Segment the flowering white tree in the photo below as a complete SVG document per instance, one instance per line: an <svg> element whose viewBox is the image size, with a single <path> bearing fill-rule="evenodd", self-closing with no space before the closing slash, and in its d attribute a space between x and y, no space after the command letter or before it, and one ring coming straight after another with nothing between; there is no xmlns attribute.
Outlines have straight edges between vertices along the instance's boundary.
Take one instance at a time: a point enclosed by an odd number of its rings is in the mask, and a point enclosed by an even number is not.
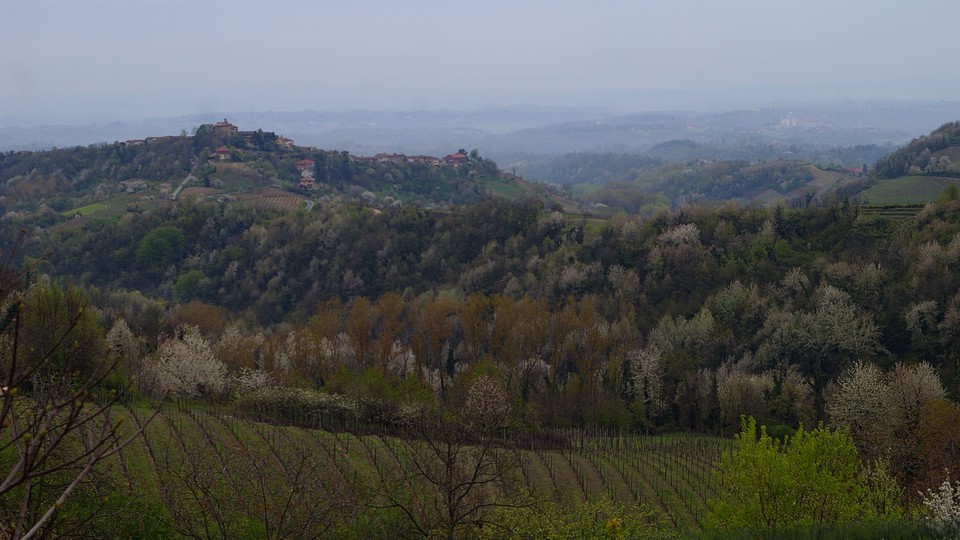
<svg viewBox="0 0 960 540"><path fill-rule="evenodd" d="M915 425L919 422L924 407L933 400L946 398L946 393L933 367L925 362L913 365L908 365L898 362L887 375L889 389L886 398L889 404L890 420L900 425Z"/></svg>
<svg viewBox="0 0 960 540"><path fill-rule="evenodd" d="M834 425L847 427L862 454L873 458L885 455L900 456L909 456L917 451L915 432L921 422L926 407L932 402L946 398L946 393L933 367L925 362L913 365L898 363L889 372L884 373L876 365L859 361L839 376L829 402L828 411Z"/></svg>
<svg viewBox="0 0 960 540"><path fill-rule="evenodd" d="M632 372L632 391L637 400L645 404L648 418L653 418L663 412L665 405L662 394L662 384L663 370L661 364L661 352L655 347L649 347L640 350L629 352L630 367Z"/></svg>
<svg viewBox="0 0 960 540"><path fill-rule="evenodd" d="M503 386L497 380L487 375L480 375L473 382L469 388L464 406L464 414L470 426L479 431L485 431L498 428L504 425L511 409L510 404Z"/></svg>
<svg viewBox="0 0 960 540"><path fill-rule="evenodd" d="M674 226L669 228L658 236L657 243L661 245L672 245L687 244L698 247L701 243L701 232L698 226L693 223L687 223Z"/></svg>
<svg viewBox="0 0 960 540"><path fill-rule="evenodd" d="M861 449L869 447L875 449L880 443L880 437L889 417L888 385L880 368L871 363L857 361L837 379L836 388L829 401L828 410L832 421L835 425L849 428L851 435Z"/></svg>
<svg viewBox="0 0 960 540"><path fill-rule="evenodd" d="M241 393L249 392L270 386L274 381L267 372L259 369L251 369L243 367L231 379L231 385L234 392Z"/></svg>
<svg viewBox="0 0 960 540"><path fill-rule="evenodd" d="M952 483L948 474L935 492L929 489L925 493L921 493L923 505L927 511L927 520L935 530L945 538L951 538L956 539L960 538L960 481Z"/></svg>
<svg viewBox="0 0 960 540"><path fill-rule="evenodd" d="M156 362L148 366L148 378L154 391L160 394L168 393L173 396L191 398L220 396L228 386L229 380L226 367L216 356L210 343L193 327L181 327L178 332L182 337L168 339L162 342L157 352Z"/></svg>

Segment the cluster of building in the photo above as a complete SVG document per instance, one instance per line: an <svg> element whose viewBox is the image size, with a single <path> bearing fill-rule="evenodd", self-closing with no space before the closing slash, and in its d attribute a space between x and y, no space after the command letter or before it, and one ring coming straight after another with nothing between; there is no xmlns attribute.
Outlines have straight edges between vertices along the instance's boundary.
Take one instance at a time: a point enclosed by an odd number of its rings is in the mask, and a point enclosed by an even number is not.
<svg viewBox="0 0 960 540"><path fill-rule="evenodd" d="M222 121L209 126L214 135L222 139L231 139L237 137L243 140L245 146L255 146L256 136L264 137L276 141L279 146L283 148L292 148L294 145L294 141L286 137L278 136L273 132L253 131L242 131L235 125L230 123L226 118ZM219 145L208 157L208 161L228 160L230 157L230 149L224 145Z"/></svg>
<svg viewBox="0 0 960 540"><path fill-rule="evenodd" d="M443 158L422 155L408 156L404 154L389 154L381 153L371 157L350 156L352 160L359 163L374 164L392 163L395 164L412 163L410 164L418 163L436 166L445 165L459 166L468 162L470 158L463 149L448 155Z"/></svg>
<svg viewBox="0 0 960 540"><path fill-rule="evenodd" d="M815 128L823 126L823 122L819 120L806 118L799 118L795 116L793 111L789 111L785 116L781 116L779 126L780 129L802 128Z"/></svg>
<svg viewBox="0 0 960 540"><path fill-rule="evenodd" d="M147 137L144 139L132 139L124 141L119 144L123 145L132 146L155 143L153 142L172 140L180 137L176 136L158 136L154 137Z"/></svg>
<svg viewBox="0 0 960 540"><path fill-rule="evenodd" d="M295 162L295 166L300 176L298 183L298 189L307 190L313 190L315 186L314 169L315 171L315 161L310 159L302 159Z"/></svg>
<svg viewBox="0 0 960 540"><path fill-rule="evenodd" d="M224 138L232 138L236 136L240 137L246 145L253 145L258 132L256 131L240 131L239 128L231 123L226 118L221 122L211 125L211 129L216 136ZM271 139L275 139L279 146L289 148L293 146L293 140L282 136L278 137L274 132L264 132L260 131L261 136L265 136Z"/></svg>
<svg viewBox="0 0 960 540"><path fill-rule="evenodd" d="M434 166L449 166L458 167L469 162L471 159L465 150L461 149L442 158L423 155L408 156L404 154L395 153L391 154L381 153L372 157L348 156L353 162L365 164L424 164ZM241 138L246 146L253 146L258 136L275 140L281 148L294 148L294 140L278 135L272 132L252 131L242 131L225 118L221 121L207 125L214 135L220 140ZM300 159L294 163L299 175L298 188L311 191L315 186L315 161L310 159ZM219 145L207 156L209 161L228 161L231 157L231 149L225 145ZM120 144L129 145L148 144L155 141L176 138L170 135L161 137L149 137L145 139L132 139ZM191 137L185 134L180 137Z"/></svg>

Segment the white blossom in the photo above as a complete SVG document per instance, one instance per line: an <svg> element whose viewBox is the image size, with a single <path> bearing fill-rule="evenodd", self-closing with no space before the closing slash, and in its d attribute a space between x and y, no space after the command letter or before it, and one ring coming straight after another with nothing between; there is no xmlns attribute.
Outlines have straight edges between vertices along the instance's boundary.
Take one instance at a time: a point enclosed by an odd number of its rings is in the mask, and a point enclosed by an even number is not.
<svg viewBox="0 0 960 540"><path fill-rule="evenodd" d="M217 359L212 347L196 328L182 327L180 331L182 338L174 338L165 340L158 349L156 362L148 366L146 375L157 393L169 393L174 396L191 398L204 397L215 397L221 395L228 385L227 367Z"/></svg>
<svg viewBox="0 0 960 540"><path fill-rule="evenodd" d="M873 435L888 421L890 412L888 399L889 387L880 368L871 363L857 361L838 378L836 390L829 400L828 409L831 420L835 425L849 428L852 436L858 443L874 445L878 442Z"/></svg>
<svg viewBox="0 0 960 540"><path fill-rule="evenodd" d="M935 492L929 489L925 493L921 492L922 502L927 512L927 519L933 528L945 538L960 539L960 482L951 482L949 474Z"/></svg>
<svg viewBox="0 0 960 540"><path fill-rule="evenodd" d="M887 375L887 381L889 389L887 396L892 421L896 422L901 425L917 423L922 415L923 408L931 401L946 398L946 393L933 367L925 361L915 365L906 365L898 362Z"/></svg>
<svg viewBox="0 0 960 540"><path fill-rule="evenodd" d="M234 378L233 382L234 390L239 393L243 393L265 388L271 385L272 379L268 373L259 369L250 369L243 366L240 371Z"/></svg>
<svg viewBox="0 0 960 540"><path fill-rule="evenodd" d="M632 371L632 391L638 401L644 403L651 418L660 414L665 408L665 403L662 394L662 381L663 373L660 350L655 347L650 347L631 352L628 357Z"/></svg>
<svg viewBox="0 0 960 540"><path fill-rule="evenodd" d="M483 429L495 427L502 425L510 411L510 405L505 391L501 384L493 378L487 375L481 375L474 380L469 389L464 407L464 411L467 418L474 427Z"/></svg>
<svg viewBox="0 0 960 540"><path fill-rule="evenodd" d="M698 246L702 243L700 238L701 232L698 226L693 223L687 223L685 224L677 225L669 228L658 236L657 243L661 245L673 245L688 244L694 246Z"/></svg>

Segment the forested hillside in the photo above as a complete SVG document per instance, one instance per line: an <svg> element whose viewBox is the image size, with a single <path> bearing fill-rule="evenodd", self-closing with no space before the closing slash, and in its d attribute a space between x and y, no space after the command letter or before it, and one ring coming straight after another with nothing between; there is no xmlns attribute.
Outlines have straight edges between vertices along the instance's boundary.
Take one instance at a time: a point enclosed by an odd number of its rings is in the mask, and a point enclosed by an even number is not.
<svg viewBox="0 0 960 540"><path fill-rule="evenodd" d="M563 487L614 494L631 505L653 495L679 531L711 527L722 533L744 527L736 497L754 497L768 480L750 480L746 495L736 479L746 471L791 471L780 476L815 481L817 474L798 474L837 451L835 478L815 487L791 485L771 497L843 483L844 503L829 503L833 516L811 525L802 514L792 525L822 529L869 520L898 520L942 483L945 469L960 461L960 364L960 198L955 187L907 213L875 211L839 198L799 207L669 204L665 197L613 183L594 193L644 210L600 216L570 213L554 197L524 198L525 186L476 154L459 153L460 167L438 166L406 178L414 163L362 162L333 151L274 148L279 142L262 133L212 149L199 135L134 146L129 163L119 159L123 146L68 150L91 160L75 170L68 154L49 154L62 163L40 167L39 156L6 155L4 169L18 171L8 186L0 235L10 259L0 273L7 387L21 389L42 408L3 390L1 415L25 406L40 419L12 435L7 449L47 434L44 422L66 410L96 412L93 455L117 442L109 411L122 403L139 428L130 430L133 471L151 471L149 496L136 504L156 505L157 525L189 535L218 512L247 535L275 525L270 511L209 501L236 500L280 473L299 489L342 489L345 507L331 506L332 517L356 512L387 531L491 533L484 519L521 520L492 510L533 505L518 485L549 490L547 498L564 505ZM803 163L704 162L660 171L656 185L720 199L774 188L784 193L836 179ZM187 170L196 196L160 196L132 201L107 192L148 190L185 170L137 161L155 143L173 152L208 154ZM739 454L725 452L712 482L703 477L724 444L712 439L683 446L683 455L638 462L648 445L630 436L679 432L738 437ZM241 198L243 190L293 192L309 179L328 188L327 195L300 191L304 204L291 211ZM468 484L479 505L465 514L451 506L454 474L489 478L490 488ZM308 434L262 430L259 459L240 417L316 430ZM388 202L385 189L410 181L409 195L433 178L440 183L421 204ZM179 403L162 430L146 428L145 402L172 399ZM198 472L240 461L261 475L245 483ZM290 461L295 448L327 450L333 467ZM460 191L487 178L511 195ZM63 192L50 187L34 198L23 189L59 177ZM182 415L183 407L217 411L217 416ZM195 494L197 507L182 506L186 490ZM471 204L450 204L454 192L473 200ZM136 481L126 465L120 477L129 487ZM349 480L370 477L374 489ZM716 497L707 504L698 485ZM6 508L29 515L32 506Z"/></svg>
<svg viewBox="0 0 960 540"><path fill-rule="evenodd" d="M856 207L769 211L737 208L686 210L643 219L620 215L610 220L575 217L545 210L533 202L492 201L442 212L403 208L378 212L351 205L289 216L217 204L179 203L96 227L32 229L23 251L34 257L49 253L36 269L106 291L135 290L169 304L196 302L220 307L267 331L271 324L303 325L333 300L345 316L362 298L372 306L390 294L406 321L400 345L413 346L419 315L432 305L443 321L436 350L416 356L452 373L487 356L509 364L535 358L549 358L551 385L596 371L614 402L630 403L624 362L633 352L655 347L665 364L664 410L649 419L692 427L720 426L716 413L683 411L693 401L678 398L678 390L697 391L686 378L741 361L762 373L784 363L810 378L813 401L794 404L801 408L780 411L778 421L795 421L801 413L817 418L826 384L851 358L872 357L886 364L907 356L939 364L950 387L956 389L949 325L960 284L953 276L960 230L956 201L931 206L910 222L860 215ZM512 310L523 304L541 311L538 327L556 327L558 342L525 329L524 350L506 355L484 335L469 337L461 311L472 305L477 317L496 317L496 305ZM595 320L581 339L599 340L595 346L578 345L563 328L572 321ZM814 314L836 310L836 323L855 326L812 328L828 321ZM378 340L379 316L371 306L368 340Z"/></svg>
<svg viewBox="0 0 960 540"><path fill-rule="evenodd" d="M912 140L909 144L893 152L877 161L876 168L876 173L879 178L890 179L910 174L958 172L954 163L957 159L956 153L948 150L960 146L960 121L945 124L929 134Z"/></svg>
<svg viewBox="0 0 960 540"><path fill-rule="evenodd" d="M153 318L136 324L156 345L163 324L170 331L194 312L216 315L217 323L204 323L214 340L231 321L254 333L296 335L318 317L331 321L326 339L353 333L353 355L362 342L380 343L382 351L409 350L429 380L455 382L459 374L492 359L505 370L524 363L540 378L522 383L523 400L536 404L532 417L552 424L644 426L718 431L737 425L739 415L725 409L716 390L719 378L739 370L774 380L777 396L765 391L755 415L774 424L824 418L829 383L855 358L871 358L885 366L907 358L935 364L951 392L959 390L950 327L960 285L953 277L960 243L957 203L950 195L911 218L861 213L858 207L838 202L821 208L765 210L732 206L653 211L668 206L657 195L639 199L613 184L593 194L624 206L631 198L653 215L603 218L566 214L552 203L491 198L470 205L439 208L334 198L318 199L311 211L283 212L229 198L156 199L113 216L72 218L39 208L36 202L74 195L81 202L94 201L133 178L156 180L189 171L213 190L241 165L276 183L297 176L296 158L311 162L310 178L325 186L349 180L356 189L382 190L384 178L413 185L404 193L414 193L432 174L470 183L497 170L473 151L469 168L437 167L403 181L411 163L386 160L365 165L336 152L281 148L275 136L256 131L251 141L218 137L204 125L194 137L181 136L139 145L111 145L33 155L5 155L3 171L18 173L6 183L5 205L13 209L2 223L8 251L20 228L28 232L17 253L37 272L85 285L102 303L130 297L146 303ZM785 194L814 182L816 169L796 162L757 163L701 163L648 177L650 189L678 198L683 190L718 200L775 186ZM658 397L640 398L634 385L642 358L655 358ZM229 168L213 157L187 168L189 152L205 153L218 143L230 143ZM33 196L22 189L60 178L63 189ZM500 320L515 320L516 339L490 333ZM276 377L326 384L332 376L274 373ZM789 373L802 389L782 397ZM390 316L380 312L383 298L390 298ZM571 334L573 321L594 321ZM500 350L519 338L522 348ZM427 344L420 337L429 329L434 340ZM349 320L368 322L349 331ZM530 317L506 314L531 309Z"/></svg>

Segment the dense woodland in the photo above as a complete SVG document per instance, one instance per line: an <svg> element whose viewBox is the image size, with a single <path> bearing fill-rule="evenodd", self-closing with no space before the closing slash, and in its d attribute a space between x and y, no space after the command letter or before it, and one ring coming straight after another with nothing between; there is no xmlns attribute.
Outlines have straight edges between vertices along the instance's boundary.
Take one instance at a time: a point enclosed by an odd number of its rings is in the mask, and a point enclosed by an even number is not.
<svg viewBox="0 0 960 540"><path fill-rule="evenodd" d="M564 428L603 429L622 434L689 432L728 436L741 431L740 445L748 445L756 428L745 416L796 445L824 436L871 464L882 463L883 485L901 490L886 502L915 505L924 491L940 485L944 469L960 462L960 350L960 198L953 188L909 218L869 212L844 200L807 208L678 205L635 215L619 212L609 218L564 213L556 202L471 195L479 202L467 205L391 205L377 209L358 201L328 201L309 212L280 213L226 201L166 200L116 219L88 220L81 225L38 205L77 207L58 198L65 192L96 201L97 191L129 177L166 179L193 170L203 178L203 165L188 166L190 152L209 152L201 129L194 138L176 138L168 144L174 164L157 155L143 163L117 146L56 151L46 169L24 165L27 156L5 155L2 167L18 174L5 184L0 237L12 257L4 283L4 315L6 378L39 393L45 377L73 373L83 390L113 390L112 404L166 398L260 410L270 403L283 422L310 410L367 426L404 426L423 411L452 410L470 427L470 407L496 412L498 430L531 435ZM786 192L809 181L807 166L786 162L764 167L730 161L660 172L664 189L683 178L688 191L722 199L776 182ZM263 137L235 159L259 163L266 177L293 176L292 159L306 155L318 163L317 179L373 190L404 181L407 165L384 172L363 169L340 153L278 154ZM480 174L494 174L497 165L474 156L474 175L435 170L451 195ZM68 167L76 159L97 160L105 177L71 176ZM717 506L714 516L718 528L739 526ZM22 191L36 179L62 178L33 192ZM849 430L837 440L817 422ZM871 502L849 520L862 518L880 507ZM104 357L114 358L109 375L98 375ZM481 386L497 403L477 402ZM23 374L15 359L26 365L45 366ZM755 444L775 445L763 431ZM459 523L445 522L453 538Z"/></svg>

